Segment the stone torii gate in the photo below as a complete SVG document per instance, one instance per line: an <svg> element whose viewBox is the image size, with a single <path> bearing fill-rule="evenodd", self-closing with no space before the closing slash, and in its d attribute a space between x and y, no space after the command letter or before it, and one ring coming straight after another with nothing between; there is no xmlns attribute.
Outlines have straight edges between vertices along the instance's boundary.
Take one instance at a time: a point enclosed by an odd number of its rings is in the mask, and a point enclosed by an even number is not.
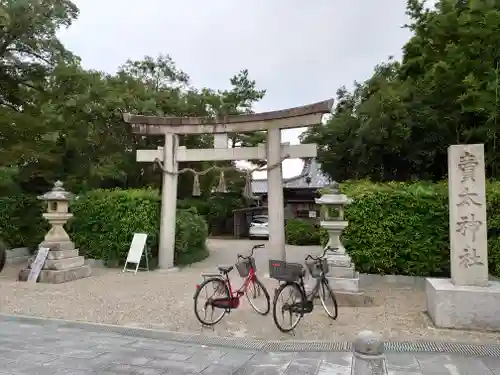
<svg viewBox="0 0 500 375"><path fill-rule="evenodd" d="M324 114L330 113L333 103L333 99L305 106L276 111L254 114L225 116L216 120L210 120L203 117L163 117L136 115L127 113L123 114L123 120L132 125L133 133L145 135L164 135L165 141L163 149L153 150L137 150L137 162L155 162L159 161L163 163L162 194L158 265L160 269L169 269L174 267L174 257L177 191L178 162L266 159L268 166L276 166L268 171L268 191L269 245L275 259L285 260L284 201L283 197L281 161L286 158L298 158L317 157L316 144L288 145L281 145L281 129L304 127L320 124ZM241 133L267 130L266 144L261 144L256 147L228 148L228 133ZM188 149L178 146L177 134L209 134L214 133L214 149Z"/></svg>

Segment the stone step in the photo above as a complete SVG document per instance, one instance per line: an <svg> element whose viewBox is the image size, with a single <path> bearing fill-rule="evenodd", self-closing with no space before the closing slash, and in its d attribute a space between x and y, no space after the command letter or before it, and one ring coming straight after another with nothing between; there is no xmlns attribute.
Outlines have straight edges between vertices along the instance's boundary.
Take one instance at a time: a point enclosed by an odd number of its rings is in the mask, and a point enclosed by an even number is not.
<svg viewBox="0 0 500 375"><path fill-rule="evenodd" d="M341 291L354 292L358 292L359 290L359 277L357 278L344 278L330 277L328 276L329 283L331 287L334 292Z"/></svg>
<svg viewBox="0 0 500 375"><path fill-rule="evenodd" d="M59 259L55 259L51 260L47 259L43 267L44 270L62 270L80 267L85 265L85 260L83 256L78 256L76 257Z"/></svg>
<svg viewBox="0 0 500 375"><path fill-rule="evenodd" d="M42 270L39 275L38 282L43 283L51 283L56 284L68 282L87 277L91 276L91 269L89 265L86 265L79 267L60 270ZM20 271L19 276L19 281L26 281L28 277L30 270L27 268Z"/></svg>
<svg viewBox="0 0 500 375"><path fill-rule="evenodd" d="M44 241L38 246L43 247L47 247L52 250L57 250L61 251L68 250L74 250L75 248L74 243L71 241L58 241L54 242L48 241Z"/></svg>
<svg viewBox="0 0 500 375"><path fill-rule="evenodd" d="M331 277L342 278L355 278L355 271L353 267L344 267L330 266L329 268L329 272L327 276Z"/></svg>
<svg viewBox="0 0 500 375"><path fill-rule="evenodd" d="M47 257L48 260L58 260L62 259L78 257L79 253L78 249L74 249L72 250L50 250Z"/></svg>

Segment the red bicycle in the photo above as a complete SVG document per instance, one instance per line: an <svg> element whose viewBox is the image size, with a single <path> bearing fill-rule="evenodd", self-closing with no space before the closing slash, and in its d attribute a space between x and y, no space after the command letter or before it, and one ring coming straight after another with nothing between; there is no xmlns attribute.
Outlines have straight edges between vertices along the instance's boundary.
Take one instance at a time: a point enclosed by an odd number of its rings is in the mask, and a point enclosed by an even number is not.
<svg viewBox="0 0 500 375"><path fill-rule="evenodd" d="M253 255L255 249L264 247L264 245L256 245L251 249L251 254L247 257L238 254L237 259L236 268L240 276L244 278L244 282L240 288L234 291L229 278L229 273L233 270L234 266L218 266L220 274L201 274L205 279L202 283L196 286L196 291L194 295L194 308L196 317L202 325L209 326L215 325L228 313L233 309L237 309L240 304L240 299L244 294L252 307L258 314L267 315L270 310L270 298L268 292L262 283L256 276L256 267ZM200 306L203 317L198 310ZM262 302L262 306L258 306L258 302ZM210 316L210 321L207 315L208 312ZM213 316L217 310L217 316Z"/></svg>

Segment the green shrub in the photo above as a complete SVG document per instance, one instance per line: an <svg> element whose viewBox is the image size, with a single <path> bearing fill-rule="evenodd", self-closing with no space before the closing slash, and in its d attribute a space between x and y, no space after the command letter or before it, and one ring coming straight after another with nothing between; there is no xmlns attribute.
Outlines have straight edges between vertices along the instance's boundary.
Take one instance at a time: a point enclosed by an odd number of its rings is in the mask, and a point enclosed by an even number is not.
<svg viewBox="0 0 500 375"><path fill-rule="evenodd" d="M447 184L443 182L434 184L421 182L412 184L396 182L381 184L376 184L364 181L342 183L341 191L353 199L353 203L346 207L346 219L350 222L343 235L342 240L358 271L368 273L444 277L450 277L449 213ZM487 184L488 244L489 273L500 277L500 182ZM320 243L324 246L327 240L327 233L316 230L316 234L312 233L312 226L299 220L289 220L286 231L288 243L295 244L317 244L315 239L319 232Z"/></svg>
<svg viewBox="0 0 500 375"><path fill-rule="evenodd" d="M175 257L173 262L180 265L189 264L203 260L208 256L208 251L206 247L206 241L208 234L208 227L206 221L194 210L178 210L177 214L176 223Z"/></svg>
<svg viewBox="0 0 500 375"><path fill-rule="evenodd" d="M447 182L433 184L420 182L411 184L400 183L374 184L364 181L343 183L342 191L355 200L346 210L346 218L350 221L342 241L359 271L370 273L444 277L450 277L449 219ZM488 240L489 272L500 277L500 183L488 183L487 189Z"/></svg>
<svg viewBox="0 0 500 375"><path fill-rule="evenodd" d="M32 195L15 194L15 195L0 197L0 237L5 243L7 248L28 247L32 250L41 242L49 226L42 214L45 210L45 204Z"/></svg>
<svg viewBox="0 0 500 375"><path fill-rule="evenodd" d="M321 241L322 231L319 227L312 222L308 220L294 219L289 219L286 224L285 229L286 242L291 245L305 246L310 245L320 245Z"/></svg>
<svg viewBox="0 0 500 375"><path fill-rule="evenodd" d="M441 189L429 184L390 184L369 186L364 183L348 185L342 191L354 200L346 209L346 219L350 222L343 235L343 243L355 264L358 271L367 273L413 275L420 276L448 276L450 267L448 233L448 213L447 196Z"/></svg>
<svg viewBox="0 0 500 375"><path fill-rule="evenodd" d="M160 214L160 200L157 190L94 190L81 197L71 205L71 210L75 216L70 223L68 230L73 240L80 250L82 255L90 258L103 259L107 265L114 265L121 264L125 261L133 234L141 232L149 234L147 244L153 266L157 257L158 249ZM197 214L196 210L179 210L177 215L175 252L174 261L180 265L204 259L208 254L205 244L207 233L206 225L203 219Z"/></svg>

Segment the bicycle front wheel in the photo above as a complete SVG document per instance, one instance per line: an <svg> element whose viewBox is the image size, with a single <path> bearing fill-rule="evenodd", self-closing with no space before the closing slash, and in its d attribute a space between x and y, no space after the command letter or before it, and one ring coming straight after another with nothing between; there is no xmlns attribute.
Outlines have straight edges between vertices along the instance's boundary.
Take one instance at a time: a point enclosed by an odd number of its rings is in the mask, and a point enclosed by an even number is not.
<svg viewBox="0 0 500 375"><path fill-rule="evenodd" d="M256 276L253 281L252 280L245 290L245 294L249 303L256 312L262 315L267 315L270 310L270 297L265 287L260 280L259 281Z"/></svg>
<svg viewBox="0 0 500 375"><path fill-rule="evenodd" d="M321 303L324 309L327 314L331 319L336 320L338 315L338 309L337 302L335 296L328 283L327 279L322 279L320 286L319 291L318 291Z"/></svg>
<svg viewBox="0 0 500 375"><path fill-rule="evenodd" d="M206 280L199 286L194 295L194 309L195 315L199 322L203 325L209 326L217 324L222 319L226 313L226 309L214 307L214 306L210 304L211 300L219 298L230 298L230 291L223 279L213 277Z"/></svg>
<svg viewBox="0 0 500 375"><path fill-rule="evenodd" d="M298 324L303 315L301 305L306 302L306 298L297 283L290 282L281 285L276 292L273 301L273 317L275 324L280 331L286 333L292 331Z"/></svg>

